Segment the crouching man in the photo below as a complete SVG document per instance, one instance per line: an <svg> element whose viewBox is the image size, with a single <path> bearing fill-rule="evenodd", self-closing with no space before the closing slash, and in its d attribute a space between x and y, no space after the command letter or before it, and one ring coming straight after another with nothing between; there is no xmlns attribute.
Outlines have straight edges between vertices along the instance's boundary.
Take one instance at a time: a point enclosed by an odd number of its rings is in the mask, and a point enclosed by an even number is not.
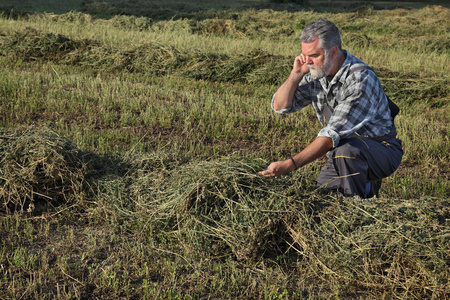
<svg viewBox="0 0 450 300"><path fill-rule="evenodd" d="M323 19L308 24L301 35L301 54L295 58L292 70L288 78L278 89L272 98L272 108L278 113L293 113L311 104L323 126L315 140L299 153L287 160L273 162L264 170L257 173L262 176L281 176L304 166L325 155L329 158L317 179L316 188L339 192L346 196L359 196L363 198L378 196L382 178L389 176L399 167L403 154L401 141L396 138L397 134L393 120L398 111L398 107L388 99L376 74L368 65L341 48L341 38L338 28L330 21Z"/></svg>

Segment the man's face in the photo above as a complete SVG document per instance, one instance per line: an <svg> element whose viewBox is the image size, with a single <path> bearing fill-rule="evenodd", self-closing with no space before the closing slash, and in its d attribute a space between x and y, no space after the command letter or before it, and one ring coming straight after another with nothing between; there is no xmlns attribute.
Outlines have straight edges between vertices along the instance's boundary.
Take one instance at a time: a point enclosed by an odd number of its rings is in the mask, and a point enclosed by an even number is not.
<svg viewBox="0 0 450 300"><path fill-rule="evenodd" d="M305 58L306 63L307 63L311 74L313 78L317 79L322 78L328 76L333 67L333 62L330 56L330 53L327 55L324 49L320 47L320 40L317 38L312 41L313 42L307 43L302 42L302 53Z"/></svg>

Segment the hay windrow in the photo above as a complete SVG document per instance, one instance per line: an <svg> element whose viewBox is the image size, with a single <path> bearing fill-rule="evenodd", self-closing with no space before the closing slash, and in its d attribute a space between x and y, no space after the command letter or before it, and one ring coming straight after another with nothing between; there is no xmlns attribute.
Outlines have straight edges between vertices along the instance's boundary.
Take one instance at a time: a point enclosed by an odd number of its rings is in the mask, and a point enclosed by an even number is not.
<svg viewBox="0 0 450 300"><path fill-rule="evenodd" d="M144 31L150 29L153 24L152 19L144 17L129 16L119 15L115 15L110 21L114 27L120 28L122 29L131 30Z"/></svg>
<svg viewBox="0 0 450 300"><path fill-rule="evenodd" d="M84 48L86 45L82 42L76 42L60 34L47 33L43 33L33 28L28 28L23 32L18 31L9 36L5 36L0 39L0 51L5 55L11 55L12 59L20 58L29 61L41 59L46 60L58 61L63 58L63 56L80 48Z"/></svg>
<svg viewBox="0 0 450 300"><path fill-rule="evenodd" d="M113 72L121 72L125 70L129 72L146 73L158 75L177 75L199 80L259 83L280 83L291 64L290 58L272 55L260 50L252 51L244 55L229 56L224 54L208 53L198 51L188 52L181 51L173 47L155 43L150 43L127 50L120 50L89 40L76 41L62 35L42 32L28 27L24 32L19 31L0 37L0 53L12 60L22 59L26 61L42 60L71 65L78 65L92 68L98 71Z"/></svg>
<svg viewBox="0 0 450 300"><path fill-rule="evenodd" d="M89 206L90 212L99 212L107 219L120 222L126 221L146 223L154 240L165 238L211 257L232 257L237 260L252 261L264 257L272 259L279 257L295 261L302 266L302 274L322 274L321 280L338 282L352 290L364 288L379 292L388 287L398 296L404 293L446 295L449 275L450 213L448 201L432 199L412 199L408 201L381 198L362 201L358 199L319 195L303 187L304 179L300 174L267 180L255 175L264 166L263 162L226 157L204 161L189 160L165 153L157 153L147 156L124 157L121 161L113 162L101 157L81 151L67 140L46 129L36 130L28 129L2 130L0 134L2 159L0 163L0 175L2 210L33 211L33 205L44 202L57 207L71 204L83 208Z"/></svg>
<svg viewBox="0 0 450 300"><path fill-rule="evenodd" d="M63 14L51 14L47 13L34 15L35 18L49 19L53 22L71 22L79 25L82 24L92 23L93 19L91 15L82 13L80 12L73 11Z"/></svg>
<svg viewBox="0 0 450 300"><path fill-rule="evenodd" d="M299 259L312 272L320 270L328 280L337 281L352 288L358 287L374 289L390 286L400 294L407 288L415 294L424 288L422 281L435 283L432 288L436 294L444 295L447 286L449 253L448 245L450 233L447 229L450 215L449 202L420 199L408 203L400 200L379 199L370 201L330 196L320 196L299 188L301 178L290 176L282 179L264 180L254 174L260 167L258 162L246 162L230 158L223 158L215 160L182 164L173 169L162 172L154 168L146 175L137 177L130 186L130 199L138 209L135 213L149 222L155 235L166 234L176 239L183 245L204 251L210 255L219 257L231 255L238 260L252 260L261 257L275 257L285 255ZM415 274L421 274L420 279L409 281Z"/></svg>
<svg viewBox="0 0 450 300"><path fill-rule="evenodd" d="M449 265L449 249L447 245L450 238L448 227L448 202L442 201L434 202L430 199L419 200L408 203L401 201L378 199L374 201L356 201L350 198L334 199L323 199L324 206L314 208L310 214L304 214L298 210L299 218L286 226L292 240L290 251L296 251L302 259L304 265L323 274L327 280L337 282L348 287L347 293L352 293L362 289L368 289L378 293L388 286L396 295L415 294L446 296L448 287ZM303 201L304 205L309 201Z"/></svg>
<svg viewBox="0 0 450 300"><path fill-rule="evenodd" d="M84 209L90 201L92 184L99 178L107 174L117 173L118 168L106 158L81 151L67 139L46 128L38 129L27 128L9 129L0 128L0 199L2 204L1 211L39 213L49 210L48 206L57 207L64 205L76 205Z"/></svg>
<svg viewBox="0 0 450 300"><path fill-rule="evenodd" d="M49 204L57 206L66 203L76 204L83 200L84 196L83 186L85 179L86 166L81 159L79 150L72 145L67 139L62 138L47 130L37 131L28 129L20 130L10 130L0 129L0 137L1 143L0 180L1 186L0 197L2 204L2 210L25 211L33 212L35 205Z"/></svg>
<svg viewBox="0 0 450 300"><path fill-rule="evenodd" d="M288 218L289 213L290 201L279 201L280 195L279 191L284 189L280 181L275 185L271 182L260 178L255 172L262 167L254 162L244 162L229 158L224 158L216 160L199 162L192 162L182 165L165 175L158 171L150 173L146 176L137 178L130 188L132 196L141 210L136 213L149 219L155 229L160 228L174 233L185 243L193 243L199 245L210 253L231 253L239 259L255 258L259 254L270 251L271 246L276 247L281 245L271 245L276 238L282 244L283 235L276 234L284 231L283 219Z"/></svg>

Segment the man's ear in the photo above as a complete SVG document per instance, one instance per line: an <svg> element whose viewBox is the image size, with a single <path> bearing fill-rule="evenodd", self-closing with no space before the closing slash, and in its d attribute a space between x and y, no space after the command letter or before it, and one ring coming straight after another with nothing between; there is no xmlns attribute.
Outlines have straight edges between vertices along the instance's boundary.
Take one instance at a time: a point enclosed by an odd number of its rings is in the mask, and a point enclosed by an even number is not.
<svg viewBox="0 0 450 300"><path fill-rule="evenodd" d="M338 46L333 46L331 49L331 57L334 59L338 57L339 50Z"/></svg>

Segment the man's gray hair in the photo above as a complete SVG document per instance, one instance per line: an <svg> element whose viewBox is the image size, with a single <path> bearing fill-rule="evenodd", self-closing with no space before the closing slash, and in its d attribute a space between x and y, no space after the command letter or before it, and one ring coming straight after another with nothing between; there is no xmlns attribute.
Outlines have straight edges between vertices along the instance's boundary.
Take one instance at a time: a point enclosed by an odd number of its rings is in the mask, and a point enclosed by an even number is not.
<svg viewBox="0 0 450 300"><path fill-rule="evenodd" d="M307 43L311 42L316 37L318 37L320 41L320 45L325 51L329 51L332 47L337 46L341 51L341 39L339 31L335 24L325 19L320 19L307 25L304 29L300 37L300 41Z"/></svg>

